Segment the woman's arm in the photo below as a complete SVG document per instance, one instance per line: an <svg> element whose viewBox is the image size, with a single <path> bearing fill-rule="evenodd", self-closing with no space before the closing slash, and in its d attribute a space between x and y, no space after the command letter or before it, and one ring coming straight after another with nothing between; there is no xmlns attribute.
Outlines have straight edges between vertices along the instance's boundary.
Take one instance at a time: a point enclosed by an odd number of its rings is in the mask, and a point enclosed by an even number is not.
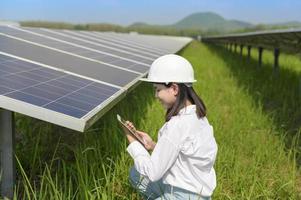
<svg viewBox="0 0 301 200"><path fill-rule="evenodd" d="M175 161L179 153L179 150L175 144L167 138L163 136L159 140L150 156L149 152L138 142L133 142L128 146L127 150L133 159L134 159L135 167L140 174L149 178L152 182L159 180L172 165Z"/></svg>

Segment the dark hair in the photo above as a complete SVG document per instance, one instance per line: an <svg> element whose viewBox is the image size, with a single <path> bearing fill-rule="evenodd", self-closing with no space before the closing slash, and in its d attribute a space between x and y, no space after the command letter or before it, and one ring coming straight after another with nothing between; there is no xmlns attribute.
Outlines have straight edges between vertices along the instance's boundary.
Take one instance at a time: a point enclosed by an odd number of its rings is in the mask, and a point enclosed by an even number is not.
<svg viewBox="0 0 301 200"><path fill-rule="evenodd" d="M178 95L175 102L172 107L167 110L165 118L166 122L170 120L173 116L177 115L181 109L185 107L185 103L187 99L188 100L193 104L196 105L196 109L197 115L199 118L205 117L206 115L206 108L204 103L200 97L196 94L193 88L194 87L189 87L187 86L183 83L175 83L173 84L177 84L179 89ZM173 83L169 83L167 84L163 84L167 87L171 87Z"/></svg>

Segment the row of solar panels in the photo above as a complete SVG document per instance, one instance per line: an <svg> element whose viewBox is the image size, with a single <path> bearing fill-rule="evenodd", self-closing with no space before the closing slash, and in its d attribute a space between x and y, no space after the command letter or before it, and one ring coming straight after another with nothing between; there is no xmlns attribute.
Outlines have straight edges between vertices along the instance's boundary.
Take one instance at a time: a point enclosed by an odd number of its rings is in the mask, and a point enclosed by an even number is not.
<svg viewBox="0 0 301 200"><path fill-rule="evenodd" d="M301 29L287 29L289 30L284 30L262 31L245 33L237 34L232 34L219 36L203 37L202 40L204 42L218 43L225 44L232 44L248 46L257 47L274 50L275 49L281 49L281 51L289 53L301 53Z"/></svg>
<svg viewBox="0 0 301 200"><path fill-rule="evenodd" d="M125 95L126 91L136 84L140 78L146 75L151 63L159 56L170 53L175 53L190 42L190 38L145 35L133 34L59 30L54 30L39 28L29 28L14 26L0 26L0 107L9 110L20 113L79 131L84 131L117 101Z"/></svg>

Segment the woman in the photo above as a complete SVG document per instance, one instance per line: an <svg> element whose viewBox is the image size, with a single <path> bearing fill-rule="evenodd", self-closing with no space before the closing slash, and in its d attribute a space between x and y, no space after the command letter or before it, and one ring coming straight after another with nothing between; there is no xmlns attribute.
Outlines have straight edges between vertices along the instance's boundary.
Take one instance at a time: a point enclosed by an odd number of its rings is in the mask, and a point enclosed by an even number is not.
<svg viewBox="0 0 301 200"><path fill-rule="evenodd" d="M206 108L202 100L195 92L191 84L195 82L193 69L191 65L185 58L172 54L162 56L155 60L152 64L147 78L141 80L153 83L156 92L156 96L162 104L166 110L165 123L160 130L157 143L155 143L147 133L140 131L136 131L145 141L143 145L134 138L125 128L124 131L129 142L127 150L134 160L134 166L130 172L130 180L133 186L147 199L211 199L211 196L216 186L216 178L215 171L213 167L217 152L217 145L213 133L213 129L206 117ZM127 120L127 126L132 129L136 130L132 123ZM151 156L147 150L152 150Z"/></svg>

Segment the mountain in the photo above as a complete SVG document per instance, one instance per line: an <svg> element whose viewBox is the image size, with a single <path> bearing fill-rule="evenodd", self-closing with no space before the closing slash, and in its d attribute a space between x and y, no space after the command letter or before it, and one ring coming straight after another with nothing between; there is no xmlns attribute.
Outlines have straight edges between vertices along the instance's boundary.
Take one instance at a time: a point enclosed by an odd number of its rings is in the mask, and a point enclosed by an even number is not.
<svg viewBox="0 0 301 200"><path fill-rule="evenodd" d="M253 25L249 23L241 21L235 20L227 20L225 19L221 16L215 13L209 12L202 12L200 13L196 13L192 14L173 24L169 25L152 25L140 22L135 23L129 26L129 28L161 28L182 29L195 29L205 31L220 31L218 32L230 31L252 27Z"/></svg>
<svg viewBox="0 0 301 200"><path fill-rule="evenodd" d="M200 12L198 13L194 13L173 24L167 25L152 25L140 22L132 24L129 28L132 28L140 30L143 29L171 29L180 30L187 29L196 30L200 30L203 32L217 32L221 33L230 32L251 31L262 30L272 29L293 28L301 28L301 22L295 21L282 23L266 24L252 24L247 22L236 20L228 20L217 14L212 12Z"/></svg>
<svg viewBox="0 0 301 200"><path fill-rule="evenodd" d="M171 26L182 29L190 28L193 29L200 29L204 31L212 30L223 31L228 31L237 29L241 29L253 26L252 24L246 22L235 20L227 20L225 19L221 16L217 14L210 12L205 12L201 13L195 13L188 16L184 18Z"/></svg>

